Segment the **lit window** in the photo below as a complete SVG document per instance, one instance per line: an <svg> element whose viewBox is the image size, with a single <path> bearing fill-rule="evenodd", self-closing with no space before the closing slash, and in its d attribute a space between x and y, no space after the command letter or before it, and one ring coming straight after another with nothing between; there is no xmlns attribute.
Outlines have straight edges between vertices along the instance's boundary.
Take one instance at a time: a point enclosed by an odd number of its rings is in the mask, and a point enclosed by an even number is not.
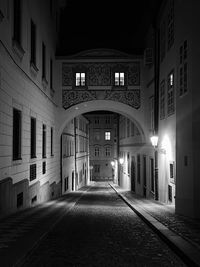
<svg viewBox="0 0 200 267"><path fill-rule="evenodd" d="M85 86L85 73L76 73L76 86Z"/></svg>
<svg viewBox="0 0 200 267"><path fill-rule="evenodd" d="M116 72L115 75L115 86L124 86L124 73L122 72L118 73L120 72Z"/></svg>
<svg viewBox="0 0 200 267"><path fill-rule="evenodd" d="M111 139L111 135L110 132L105 132L105 140L110 140Z"/></svg>
<svg viewBox="0 0 200 267"><path fill-rule="evenodd" d="M174 91L174 76L173 72L171 72L168 77L168 83L167 98L167 111L168 115L169 115L173 114L175 110L175 106Z"/></svg>

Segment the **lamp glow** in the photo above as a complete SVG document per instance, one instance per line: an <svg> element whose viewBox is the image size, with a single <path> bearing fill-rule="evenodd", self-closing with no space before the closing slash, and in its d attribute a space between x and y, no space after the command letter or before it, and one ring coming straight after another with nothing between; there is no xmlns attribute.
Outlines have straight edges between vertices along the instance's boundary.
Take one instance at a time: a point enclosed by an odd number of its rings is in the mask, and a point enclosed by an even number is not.
<svg viewBox="0 0 200 267"><path fill-rule="evenodd" d="M116 162L112 161L111 162L112 167L114 167L115 163Z"/></svg>
<svg viewBox="0 0 200 267"><path fill-rule="evenodd" d="M124 159L123 158L119 158L119 163L122 164L124 163Z"/></svg>
<svg viewBox="0 0 200 267"><path fill-rule="evenodd" d="M152 146L156 147L158 143L158 136L155 135L150 138L152 145Z"/></svg>

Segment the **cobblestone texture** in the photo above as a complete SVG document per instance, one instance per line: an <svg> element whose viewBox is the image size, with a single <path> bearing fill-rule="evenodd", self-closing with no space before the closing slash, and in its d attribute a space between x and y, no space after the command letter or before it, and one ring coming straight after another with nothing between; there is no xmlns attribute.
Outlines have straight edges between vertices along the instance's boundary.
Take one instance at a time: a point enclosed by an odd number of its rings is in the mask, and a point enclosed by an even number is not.
<svg viewBox="0 0 200 267"><path fill-rule="evenodd" d="M172 266L185 266L177 256L159 239L155 233L144 224L141 220L117 195L108 185L93 186L87 193L86 192L71 211L65 216L61 220L38 245L36 249L31 253L22 266L36 267L71 266L77 267L80 266L102 266L124 266L150 266L154 267L159 266L167 267Z"/></svg>

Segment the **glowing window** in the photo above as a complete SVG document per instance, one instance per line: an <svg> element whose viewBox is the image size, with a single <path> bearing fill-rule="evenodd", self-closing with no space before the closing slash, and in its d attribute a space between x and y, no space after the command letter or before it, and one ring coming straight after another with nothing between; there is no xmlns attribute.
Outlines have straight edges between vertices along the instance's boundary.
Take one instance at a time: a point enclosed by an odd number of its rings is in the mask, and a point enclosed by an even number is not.
<svg viewBox="0 0 200 267"><path fill-rule="evenodd" d="M116 72L115 75L115 86L124 86L124 72Z"/></svg>
<svg viewBox="0 0 200 267"><path fill-rule="evenodd" d="M105 132L105 140L110 140L111 138L111 133L109 132Z"/></svg>
<svg viewBox="0 0 200 267"><path fill-rule="evenodd" d="M76 86L85 86L85 73L76 73Z"/></svg>

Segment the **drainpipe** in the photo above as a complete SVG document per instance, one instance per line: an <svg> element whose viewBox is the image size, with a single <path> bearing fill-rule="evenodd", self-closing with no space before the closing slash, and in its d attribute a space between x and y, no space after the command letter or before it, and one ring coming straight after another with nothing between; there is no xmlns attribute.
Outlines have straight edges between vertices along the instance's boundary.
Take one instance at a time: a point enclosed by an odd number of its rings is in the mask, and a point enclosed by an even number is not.
<svg viewBox="0 0 200 267"><path fill-rule="evenodd" d="M60 142L60 174L61 188L61 196L62 194L63 185L62 187L63 184L62 174L63 172L63 162L62 147L62 135L61 133Z"/></svg>

